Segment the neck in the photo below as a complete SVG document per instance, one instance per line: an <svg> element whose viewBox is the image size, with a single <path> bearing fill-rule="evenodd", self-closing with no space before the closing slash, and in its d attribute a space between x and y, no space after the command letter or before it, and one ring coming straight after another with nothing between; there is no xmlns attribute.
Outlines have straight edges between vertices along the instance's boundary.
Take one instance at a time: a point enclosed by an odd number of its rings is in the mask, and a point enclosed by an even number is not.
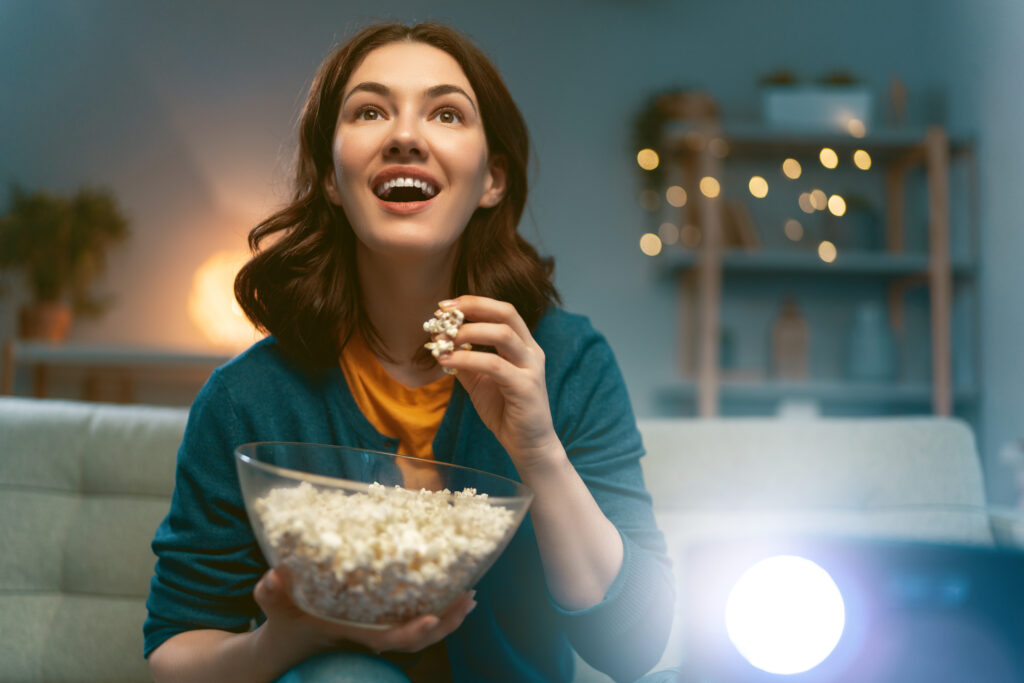
<svg viewBox="0 0 1024 683"><path fill-rule="evenodd" d="M450 286L454 264L455 249L437 257L421 256L401 261L378 257L361 246L357 259L358 271L364 306L370 321L378 332L388 354L393 361L385 366L413 369L412 359L427 338L421 324L432 316L439 301L451 297Z"/></svg>

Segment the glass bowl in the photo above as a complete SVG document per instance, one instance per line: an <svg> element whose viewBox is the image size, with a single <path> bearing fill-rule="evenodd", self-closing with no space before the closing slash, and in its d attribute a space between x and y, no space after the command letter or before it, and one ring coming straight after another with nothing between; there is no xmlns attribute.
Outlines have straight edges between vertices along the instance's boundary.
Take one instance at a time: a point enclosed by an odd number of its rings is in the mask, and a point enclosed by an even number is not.
<svg viewBox="0 0 1024 683"><path fill-rule="evenodd" d="M439 614L453 600L474 586L502 553L523 520L533 496L529 489L517 481L458 465L351 447L291 442L260 442L240 445L235 452L239 482L252 528L269 565L287 568L292 599L299 607L318 617L344 623L383 628L426 614Z"/></svg>

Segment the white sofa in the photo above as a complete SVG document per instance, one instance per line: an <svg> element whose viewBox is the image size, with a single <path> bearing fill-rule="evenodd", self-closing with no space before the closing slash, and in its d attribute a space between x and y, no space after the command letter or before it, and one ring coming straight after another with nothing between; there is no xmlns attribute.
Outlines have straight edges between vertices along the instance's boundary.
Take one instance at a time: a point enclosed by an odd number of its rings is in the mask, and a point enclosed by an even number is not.
<svg viewBox="0 0 1024 683"><path fill-rule="evenodd" d="M148 681L141 653L141 626L153 560L148 543L169 502L176 449L188 414L183 409L0 398L0 548L0 663L0 677L5 681ZM713 536L793 530L894 537L984 540L988 533L984 520L948 515L937 506L985 504L980 463L971 431L960 421L933 418L839 420L697 419L643 420L640 424L648 454L644 461L645 478L675 564L682 567L688 543ZM659 668L680 663L679 632L675 630ZM578 681L608 681L581 662Z"/></svg>

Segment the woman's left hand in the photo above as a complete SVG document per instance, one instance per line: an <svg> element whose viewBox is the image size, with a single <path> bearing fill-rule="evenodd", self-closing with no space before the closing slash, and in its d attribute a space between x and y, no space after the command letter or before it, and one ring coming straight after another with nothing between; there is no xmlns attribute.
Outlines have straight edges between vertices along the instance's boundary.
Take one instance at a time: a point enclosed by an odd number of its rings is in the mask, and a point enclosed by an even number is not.
<svg viewBox="0 0 1024 683"><path fill-rule="evenodd" d="M457 308L463 312L466 320L454 341L456 350L440 357L437 361L444 367L458 370L457 377L469 395L478 414L512 458L521 476L526 468L543 467L564 452L553 426L545 379L545 355L519 314L511 304L484 297L465 295L443 303L443 308ZM475 346L493 346L497 353L458 349L465 342Z"/></svg>

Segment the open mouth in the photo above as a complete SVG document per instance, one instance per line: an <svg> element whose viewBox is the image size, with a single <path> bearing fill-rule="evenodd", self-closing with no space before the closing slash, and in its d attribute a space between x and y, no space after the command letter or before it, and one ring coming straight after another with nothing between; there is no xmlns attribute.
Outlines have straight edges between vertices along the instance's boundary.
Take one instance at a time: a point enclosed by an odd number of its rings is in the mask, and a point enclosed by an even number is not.
<svg viewBox="0 0 1024 683"><path fill-rule="evenodd" d="M418 178L398 177L385 181L374 188L375 194L384 201L402 203L425 201L434 197L438 193L439 189L429 182Z"/></svg>

